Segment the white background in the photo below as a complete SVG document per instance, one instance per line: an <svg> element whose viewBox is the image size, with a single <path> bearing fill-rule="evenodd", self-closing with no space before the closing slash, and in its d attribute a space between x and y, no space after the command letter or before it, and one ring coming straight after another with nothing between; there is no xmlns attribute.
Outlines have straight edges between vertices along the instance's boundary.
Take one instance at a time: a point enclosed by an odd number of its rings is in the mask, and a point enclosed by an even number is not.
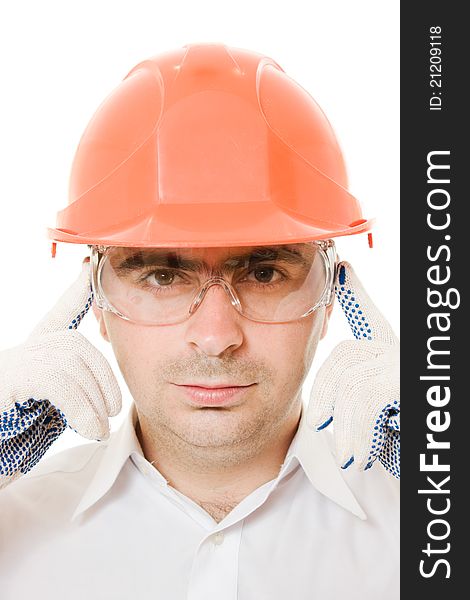
<svg viewBox="0 0 470 600"><path fill-rule="evenodd" d="M59 244L57 256L53 261L44 229L55 224L55 213L67 204L68 175L73 156L82 132L96 108L136 63L159 52L196 42L219 42L264 53L279 63L287 73L307 89L325 111L336 132L346 158L351 192L361 201L365 217L375 216L374 250L368 248L366 234L337 239L341 258L351 261L369 293L397 332L399 327L399 2L368 0L351 0L217 1L83 0L76 2L54 0L3 2L0 11L0 159L1 239L0 350L19 344L62 292L77 276L87 247ZM353 337L338 307L334 312L328 336L319 349L304 389L309 389L318 366L341 339ZM129 403L129 393L119 372L110 346L99 337L94 316L88 315L79 330L104 352L118 376L124 396L124 411L112 420L112 430L120 424ZM49 453L85 441L69 430L53 446Z"/></svg>

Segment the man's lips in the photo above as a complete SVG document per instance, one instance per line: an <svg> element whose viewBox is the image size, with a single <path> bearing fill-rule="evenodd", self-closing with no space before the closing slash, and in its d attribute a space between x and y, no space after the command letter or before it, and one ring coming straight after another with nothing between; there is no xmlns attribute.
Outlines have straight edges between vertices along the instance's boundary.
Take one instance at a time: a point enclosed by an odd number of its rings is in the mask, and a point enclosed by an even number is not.
<svg viewBox="0 0 470 600"><path fill-rule="evenodd" d="M214 386L214 384L202 384L175 384L183 390L185 394L192 404L199 406L213 407L226 406L239 402L244 393L255 384L241 385L225 384L219 383Z"/></svg>
<svg viewBox="0 0 470 600"><path fill-rule="evenodd" d="M184 387L198 387L206 389L219 389L223 388L242 387L248 387L255 384L247 384L225 383L218 383L214 384L204 383L191 383L184 384L175 384Z"/></svg>

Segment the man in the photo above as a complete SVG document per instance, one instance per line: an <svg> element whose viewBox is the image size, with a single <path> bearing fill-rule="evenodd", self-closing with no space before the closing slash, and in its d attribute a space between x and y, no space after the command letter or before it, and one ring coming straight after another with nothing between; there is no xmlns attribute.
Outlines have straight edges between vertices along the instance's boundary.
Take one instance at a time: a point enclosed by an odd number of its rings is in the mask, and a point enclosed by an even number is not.
<svg viewBox="0 0 470 600"><path fill-rule="evenodd" d="M363 218L357 201L348 192L343 159L329 123L311 97L267 57L243 50L208 44L188 46L138 64L101 106L83 134L72 169L69 203L49 236L55 241L87 244L91 249L80 276L21 346L2 353L0 382L2 415L0 565L3 598L54 598L277 599L397 597L398 439L397 338L373 305L348 263L338 263L333 237L367 231L371 224ZM302 403L301 388L320 339L326 334L335 292L357 339L340 345L318 373L307 413ZM76 329L92 304L103 338L110 342L134 402L121 430L109 436L108 417L120 412L121 394L107 361ZM35 465L67 425L92 441ZM327 427L334 418L334 439Z"/></svg>

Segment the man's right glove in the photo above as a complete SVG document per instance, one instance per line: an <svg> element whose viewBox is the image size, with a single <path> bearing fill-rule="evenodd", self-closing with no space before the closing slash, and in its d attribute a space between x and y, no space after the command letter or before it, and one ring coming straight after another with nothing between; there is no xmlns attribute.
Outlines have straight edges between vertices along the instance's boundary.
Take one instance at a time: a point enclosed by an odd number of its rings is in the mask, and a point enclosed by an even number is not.
<svg viewBox="0 0 470 600"><path fill-rule="evenodd" d="M100 440L109 438L109 416L115 416L121 409L121 391L109 364L103 355L76 329L92 304L93 296L90 284L90 264L84 261L81 275L63 295L54 307L40 322L22 345L0 352L0 488L27 472L39 461L50 446L68 426L89 440Z"/></svg>

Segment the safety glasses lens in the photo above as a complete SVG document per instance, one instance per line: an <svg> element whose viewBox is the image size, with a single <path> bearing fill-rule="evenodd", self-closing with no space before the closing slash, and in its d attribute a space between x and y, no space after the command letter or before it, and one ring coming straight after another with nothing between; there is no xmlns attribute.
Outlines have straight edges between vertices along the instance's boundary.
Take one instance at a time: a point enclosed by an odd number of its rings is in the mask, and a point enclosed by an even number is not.
<svg viewBox="0 0 470 600"><path fill-rule="evenodd" d="M160 324L169 324L181 321L188 317L195 298L210 287L211 278L217 278L213 283L226 283L225 289L234 291L238 304L228 290L229 299L241 313L254 320L280 322L298 319L321 301L328 284L328 266L325 254L316 243L253 247L178 249L156 248L149 249L116 247L108 249L99 262L97 276L101 293L109 304L121 314L136 322Z"/></svg>

